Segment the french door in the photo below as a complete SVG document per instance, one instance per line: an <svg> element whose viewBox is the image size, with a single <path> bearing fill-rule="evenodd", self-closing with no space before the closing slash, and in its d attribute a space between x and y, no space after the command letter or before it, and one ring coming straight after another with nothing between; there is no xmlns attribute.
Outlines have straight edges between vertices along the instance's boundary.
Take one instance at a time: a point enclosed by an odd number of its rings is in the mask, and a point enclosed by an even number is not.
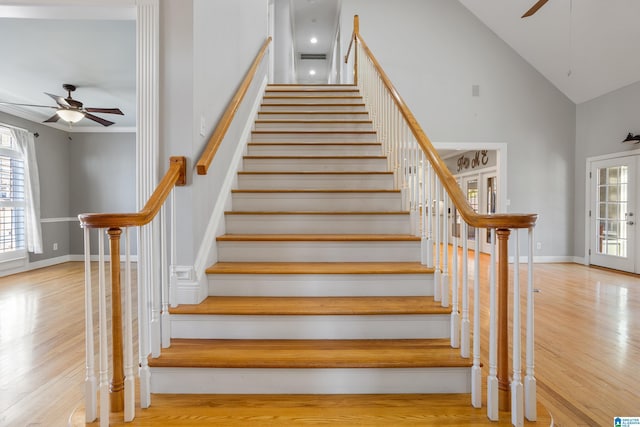
<svg viewBox="0 0 640 427"><path fill-rule="evenodd" d="M637 273L640 267L637 259L638 253L637 207L639 187L637 183L638 176L637 172L640 161L640 155L630 156L592 161L590 171L590 187L591 201L589 210L590 236L590 263L596 265L614 269Z"/></svg>
<svg viewBox="0 0 640 427"><path fill-rule="evenodd" d="M497 207L497 197L498 193L497 182L497 175L495 171L464 176L459 179L459 184L466 197L469 204L474 211L483 214L491 214L496 213ZM467 236L460 236L460 238L467 238L468 242L468 247L471 249L475 248L475 243L476 239L480 239L480 248L481 252L490 252L490 236L486 229L477 229L469 226ZM461 220L456 214L456 228L457 232L461 232Z"/></svg>

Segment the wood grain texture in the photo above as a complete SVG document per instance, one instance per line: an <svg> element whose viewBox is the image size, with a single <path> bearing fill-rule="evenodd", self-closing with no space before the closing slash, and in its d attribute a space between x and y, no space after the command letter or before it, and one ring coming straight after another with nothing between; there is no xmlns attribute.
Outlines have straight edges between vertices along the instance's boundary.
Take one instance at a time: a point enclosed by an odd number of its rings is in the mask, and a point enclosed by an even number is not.
<svg viewBox="0 0 640 427"><path fill-rule="evenodd" d="M640 401L640 291L640 277L572 264L535 264L536 308L536 372L539 402L553 413L557 427L612 425L613 416L637 415ZM84 336L83 263L75 262L0 278L0 426L66 426L69 416L75 409L72 426L83 426ZM322 425L413 426L510 426L508 415L501 414L501 422L493 423L486 420L486 408L473 409L468 395L276 396L248 396L152 395L152 407L141 411L138 403L135 423L124 424L121 413L112 415L112 425L117 426L260 426ZM488 263L481 270L482 302L487 303ZM481 309L481 329L485 335L489 308ZM483 341L482 358L486 368L487 343ZM545 408L539 406L538 413L544 415ZM550 425L542 420L536 425Z"/></svg>
<svg viewBox="0 0 640 427"><path fill-rule="evenodd" d="M170 348L164 350L159 358L149 359L149 366L154 367L268 368L406 368L431 367L471 367L471 360L461 358L458 351L451 348L448 340L253 340L210 340L174 339Z"/></svg>
<svg viewBox="0 0 640 427"><path fill-rule="evenodd" d="M242 81L240 85L220 119L207 143L207 144L196 165L198 175L206 175L208 169L223 139L253 80L257 71L259 65L263 58L272 39L268 37L263 44Z"/></svg>
<svg viewBox="0 0 640 427"><path fill-rule="evenodd" d="M365 262L337 263L290 263L284 262L280 263L222 262L213 265L206 270L207 274L431 274L435 270L416 262L371 263Z"/></svg>
<svg viewBox="0 0 640 427"><path fill-rule="evenodd" d="M329 241L352 242L395 241L420 241L421 237L410 235L378 234L374 235L362 234L288 234L231 234L217 237L217 241L309 241L320 241L324 242Z"/></svg>
<svg viewBox="0 0 640 427"><path fill-rule="evenodd" d="M431 297L421 297L417 296L405 297L255 297L226 297L210 296L199 304L184 304L170 309L170 314L212 314L235 315L395 315L418 314L450 314L450 308L444 308Z"/></svg>
<svg viewBox="0 0 640 427"><path fill-rule="evenodd" d="M371 190L365 189L346 190L342 189L232 189L232 193L254 193L258 194L273 193L340 193L363 193L367 194L376 193L382 193L386 194L395 193L401 193L401 190L388 190L380 189L382 190L372 189Z"/></svg>

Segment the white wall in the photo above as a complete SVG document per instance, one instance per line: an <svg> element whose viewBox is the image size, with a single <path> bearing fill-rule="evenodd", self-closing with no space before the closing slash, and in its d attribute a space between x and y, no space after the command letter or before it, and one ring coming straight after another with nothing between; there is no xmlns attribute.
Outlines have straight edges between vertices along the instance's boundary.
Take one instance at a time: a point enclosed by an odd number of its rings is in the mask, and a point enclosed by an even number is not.
<svg viewBox="0 0 640 427"><path fill-rule="evenodd" d="M274 8L275 12L274 17L275 24L274 33L274 83L289 84L295 83L294 64L294 58L292 54L293 48L293 39L290 0L275 0Z"/></svg>
<svg viewBox="0 0 640 427"><path fill-rule="evenodd" d="M161 74L163 78L161 84L161 161L173 155L183 155L188 157L188 186L176 189L178 265L193 266L218 195L230 163L231 156L239 140L242 129L249 118L246 104L240 108L206 176L195 175L194 166L207 143L209 137L266 38L268 30L268 0L229 0L212 2L207 0L166 0L161 3ZM256 96L255 84L246 95L246 100ZM200 133L201 117L204 118L204 137ZM266 66L260 70L260 75L266 76Z"/></svg>
<svg viewBox="0 0 640 427"><path fill-rule="evenodd" d="M585 202L586 159L590 157L633 150L637 150L640 146L636 144L632 145L620 143L630 131L636 134L640 133L640 118L638 111L640 104L640 82L633 84L587 102L578 105L576 116L575 173L575 221L574 225L575 243L574 247L577 256L584 256L585 238Z"/></svg>
<svg viewBox="0 0 640 427"><path fill-rule="evenodd" d="M360 15L360 33L426 132L434 142L496 142L508 144L508 179L507 196L510 212L534 212L539 214L535 237L542 245L536 256L564 257L573 255L573 184L574 170L573 149L575 138L575 105L459 3L446 0L342 0L341 34L352 34L353 14ZM479 85L480 97L472 97L472 85ZM342 49L345 54L349 39L344 36ZM350 76L352 71L346 70L343 76Z"/></svg>

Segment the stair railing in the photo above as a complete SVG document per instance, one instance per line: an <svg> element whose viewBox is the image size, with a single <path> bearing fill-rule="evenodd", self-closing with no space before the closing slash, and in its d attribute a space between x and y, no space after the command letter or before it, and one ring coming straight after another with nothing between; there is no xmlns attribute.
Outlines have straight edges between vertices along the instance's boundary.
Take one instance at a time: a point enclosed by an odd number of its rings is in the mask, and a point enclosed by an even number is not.
<svg viewBox="0 0 640 427"><path fill-rule="evenodd" d="M449 294L452 293L451 339L452 347L461 349L461 356L468 357L472 348L473 365L471 378L472 406L482 407L480 351L480 293L479 280L480 260L479 237L476 233L474 253L473 322L469 317L469 287L467 271L469 263L467 245L468 227L487 230L491 237L490 286L489 370L487 381L487 417L492 420L499 420L499 411L511 411L512 425L522 425L525 416L530 421L536 420L536 391L533 357L533 231L537 218L537 214L477 214L470 205L456 181L360 34L357 14L354 18L354 29L345 60L347 64L353 49L354 81L361 91L395 178L396 187L401 189L404 206L410 210L415 234L422 237L422 264L435 267L435 282L434 299L449 307ZM528 230L529 247L528 256L528 279L526 321L526 376L522 385L521 358L520 299L518 234L521 229ZM514 282L512 380L509 379L508 328L508 297L509 293L508 240L513 231L515 238ZM458 256L460 232L451 228L457 224L457 214L462 219L462 288L460 284ZM452 235L453 271L449 275L449 235ZM462 290L462 315L460 318L458 293ZM473 323L473 347L470 346L471 323ZM495 251L496 242L498 247L497 259Z"/></svg>
<svg viewBox="0 0 640 427"><path fill-rule="evenodd" d="M129 422L135 418L135 383L132 302L132 276L130 242L130 229L135 228L140 233L152 231L146 229L152 226L152 222L159 221L160 235L151 237L159 239L162 255L167 254L166 217L165 210L170 194L171 223L169 240L175 242L174 187L186 185L186 157L171 157L168 170L141 211L134 213L90 213L78 215L84 231L86 343L85 413L87 422L93 422L98 416L98 395L99 393L100 426L109 426L110 412L124 412L124 421ZM147 361L149 354L159 353L161 338L169 329L168 319L169 291L167 258L163 256L162 261L160 287L155 282L153 277L143 277L138 284L139 364L141 407L149 407L150 373ZM90 230L98 230L98 308L99 376L96 380L94 361L95 357L94 342L93 297ZM110 260L110 275L108 279L105 273L105 234L109 236ZM122 293L120 241L124 233L124 297ZM109 310L111 314L111 333L107 330ZM111 293L109 298L107 286L110 281ZM171 258L175 257L175 251L171 251ZM110 364L113 368L110 381ZM112 346L108 348L109 335ZM121 305L124 299L124 313Z"/></svg>
<svg viewBox="0 0 640 427"><path fill-rule="evenodd" d="M268 37L263 44L237 90L215 128L201 156L196 165L198 175L206 175L207 171L231 124L235 115L239 108L257 72L259 66L273 38Z"/></svg>

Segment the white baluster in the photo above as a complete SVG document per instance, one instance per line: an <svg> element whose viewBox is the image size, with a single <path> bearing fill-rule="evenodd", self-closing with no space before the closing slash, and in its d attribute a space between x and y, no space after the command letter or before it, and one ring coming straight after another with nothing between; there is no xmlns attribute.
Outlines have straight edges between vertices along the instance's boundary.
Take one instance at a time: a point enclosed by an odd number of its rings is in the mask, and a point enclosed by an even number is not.
<svg viewBox="0 0 640 427"><path fill-rule="evenodd" d="M458 264L458 253L459 237L456 232L453 237L452 256L452 273L451 277L452 281L452 310L450 320L451 348L460 348L460 320L458 308L459 279ZM455 227L455 216L452 222Z"/></svg>
<svg viewBox="0 0 640 427"><path fill-rule="evenodd" d="M170 347L170 339L171 335L169 307L169 269L167 256L166 215L166 209L164 204L160 210L159 214L160 230L161 271L160 269L161 283L161 342L162 348L166 348Z"/></svg>
<svg viewBox="0 0 640 427"><path fill-rule="evenodd" d="M161 352L161 305L162 301L161 296L161 286L159 274L160 268L158 259L160 254L157 250L157 246L153 243L153 237L158 236L159 232L157 225L157 221L154 220L146 226L150 229L150 234L152 241L149 248L153 248L153 252L154 256L150 259L151 268L150 269L150 279L149 283L150 291L151 313L150 330L150 340L152 357L156 358L160 356Z"/></svg>
<svg viewBox="0 0 640 427"><path fill-rule="evenodd" d="M170 286L169 290L170 298L170 303L172 307L177 306L177 278L175 270L177 259L176 230L176 221L175 198L175 191L172 191L170 197L170 213L171 217L170 222L170 252L171 256L170 263Z"/></svg>
<svg viewBox="0 0 640 427"><path fill-rule="evenodd" d="M90 228L84 228L84 253L85 275L85 333L86 355L85 399L85 420L87 423L95 421L97 417L97 380L95 375L94 334L92 292L92 279L90 245Z"/></svg>
<svg viewBox="0 0 640 427"><path fill-rule="evenodd" d="M449 307L449 290L450 286L449 265L448 267L449 257L448 251L449 247L449 216L448 212L449 208L449 196L445 191L443 194L444 203L443 212L443 246L443 265L441 289L441 307Z"/></svg>
<svg viewBox="0 0 640 427"><path fill-rule="evenodd" d="M430 197L429 198L431 183L428 165L423 150L420 151L421 172L422 176L421 197L422 219L422 224L421 229L422 233L421 246L421 264L429 267L433 267L432 262L432 246L429 241L430 229L430 223L428 218L431 216Z"/></svg>
<svg viewBox="0 0 640 427"><path fill-rule="evenodd" d="M490 420L495 421L499 420L498 409L498 390L497 367L497 321L496 282L495 233L495 229L491 229L491 243L490 280L489 278L490 294L489 349L489 375L487 379L487 415ZM476 285L476 293L480 287Z"/></svg>
<svg viewBox="0 0 640 427"><path fill-rule="evenodd" d="M462 224L462 309L461 332L461 356L467 359L470 355L470 331L469 308L469 292L468 269L468 225L463 219ZM476 241L479 240L476 233Z"/></svg>
<svg viewBox="0 0 640 427"><path fill-rule="evenodd" d="M124 418L125 422L131 422L135 417L135 379L133 363L134 358L133 351L133 338L132 297L131 290L132 282L130 237L129 228L125 228L124 239L125 237L125 290L124 313L124 372L125 376L124 391Z"/></svg>
<svg viewBox="0 0 640 427"><path fill-rule="evenodd" d="M106 287L104 244L104 229L98 229L99 237L99 260L98 264L99 294L99 337L100 377L100 427L109 426L110 409L109 376L108 345Z"/></svg>
<svg viewBox="0 0 640 427"><path fill-rule="evenodd" d="M480 244L479 239L475 239L474 268L474 311L473 330L473 363L471 379L472 379L472 405L476 408L482 407L482 373L480 361L480 282L479 278L480 264Z"/></svg>
<svg viewBox="0 0 640 427"><path fill-rule="evenodd" d="M434 268L433 251L433 217L434 213L433 198L433 170L431 165L424 157L424 152L423 157L427 168L426 181L426 200L424 206L424 210L427 215L426 230L426 251L423 250L423 254L426 253L426 263L424 259L422 263L431 268Z"/></svg>
<svg viewBox="0 0 640 427"><path fill-rule="evenodd" d="M150 345L149 304L149 292L147 274L148 268L142 268L138 267L138 326L139 356L140 400L141 408L148 408L150 405L151 394L150 390L150 380L151 376L147 358L151 352ZM147 227L138 227L138 239L142 242L146 240L148 232Z"/></svg>
<svg viewBox="0 0 640 427"><path fill-rule="evenodd" d="M441 285L442 281L441 274L441 265L440 261L441 257L441 243L440 206L441 185L437 176L436 175L434 180L435 192L435 204L434 208L435 222L435 259L434 282L434 301L440 302L442 298L442 294Z"/></svg>
<svg viewBox="0 0 640 427"><path fill-rule="evenodd" d="M512 424L517 427L523 426L524 422L524 413L523 386L521 380L521 337L520 314L520 294L519 271L519 230L516 228L514 242L515 246L514 267L514 276L513 281L514 285L513 296L513 325L512 329L513 337L512 357L513 373L511 384L511 412Z"/></svg>
<svg viewBox="0 0 640 427"><path fill-rule="evenodd" d="M536 421L537 417L536 380L534 374L534 292L533 269L534 238L533 235L533 228L529 228L528 233L528 241L529 245L528 258L528 284L527 295L526 356L525 396L525 416L530 421Z"/></svg>

